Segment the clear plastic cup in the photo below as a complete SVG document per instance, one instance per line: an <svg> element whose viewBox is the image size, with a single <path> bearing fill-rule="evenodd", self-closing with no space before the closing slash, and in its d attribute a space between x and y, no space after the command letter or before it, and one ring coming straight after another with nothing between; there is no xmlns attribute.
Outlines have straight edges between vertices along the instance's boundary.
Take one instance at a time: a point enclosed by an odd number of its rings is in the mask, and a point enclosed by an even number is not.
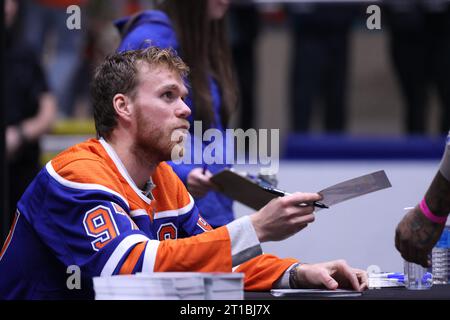
<svg viewBox="0 0 450 320"><path fill-rule="evenodd" d="M404 263L404 279L405 287L410 290L423 290L430 289L433 284L433 280L431 272L427 272L427 268L425 268L420 265L413 263L409 262L405 260Z"/></svg>

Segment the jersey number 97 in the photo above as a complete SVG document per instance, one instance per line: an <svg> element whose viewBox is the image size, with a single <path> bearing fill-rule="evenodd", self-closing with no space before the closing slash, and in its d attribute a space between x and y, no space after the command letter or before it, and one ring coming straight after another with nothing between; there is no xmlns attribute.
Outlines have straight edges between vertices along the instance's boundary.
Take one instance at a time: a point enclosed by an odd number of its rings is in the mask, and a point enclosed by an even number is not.
<svg viewBox="0 0 450 320"><path fill-rule="evenodd" d="M110 210L108 207L102 206L100 205L89 211L85 215L83 222L86 232L89 236L97 238L91 242L92 246L95 251L98 251L106 245L110 241L119 235L119 232Z"/></svg>

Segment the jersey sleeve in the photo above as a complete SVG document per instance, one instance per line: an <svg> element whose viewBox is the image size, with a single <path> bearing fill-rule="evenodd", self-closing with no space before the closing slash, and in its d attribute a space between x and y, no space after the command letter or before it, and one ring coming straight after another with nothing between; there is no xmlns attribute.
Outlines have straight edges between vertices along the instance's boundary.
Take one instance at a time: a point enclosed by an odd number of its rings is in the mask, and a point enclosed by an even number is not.
<svg viewBox="0 0 450 320"><path fill-rule="evenodd" d="M241 272L245 273L244 280L244 288L248 291L267 291L273 288L274 283L278 280L291 265L299 261L295 259L291 258L282 259L270 254L263 254L245 262L238 266L234 271L237 272Z"/></svg>
<svg viewBox="0 0 450 320"><path fill-rule="evenodd" d="M102 189L98 186L78 183L73 183L60 177L60 182L47 175L34 185L32 189L19 203L18 207L20 212L26 217L41 240L65 266L77 265L89 276L95 276L103 274L119 274L127 257L136 245L150 241L148 237L138 229L127 213L128 208L126 201L117 193L107 188ZM44 178L47 182L43 183Z"/></svg>

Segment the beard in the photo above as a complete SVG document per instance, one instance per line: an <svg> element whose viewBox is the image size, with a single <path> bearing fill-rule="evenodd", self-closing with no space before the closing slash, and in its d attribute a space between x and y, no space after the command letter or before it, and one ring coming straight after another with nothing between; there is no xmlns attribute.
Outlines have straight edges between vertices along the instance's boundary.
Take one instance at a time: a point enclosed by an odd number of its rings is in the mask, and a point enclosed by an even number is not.
<svg viewBox="0 0 450 320"><path fill-rule="evenodd" d="M170 145L167 144L168 138L164 132L164 128L159 127L154 124L146 122L142 116L140 110L139 111L137 117L137 130L134 149L145 161L154 162L152 163L164 161L170 159Z"/></svg>
<svg viewBox="0 0 450 320"><path fill-rule="evenodd" d="M169 129L161 127L157 124L145 121L139 108L137 115L137 129L134 150L144 161L152 163L158 163L164 161L173 160L173 153L174 149L181 158L184 152L184 145L183 141L186 136L176 130L172 131Z"/></svg>

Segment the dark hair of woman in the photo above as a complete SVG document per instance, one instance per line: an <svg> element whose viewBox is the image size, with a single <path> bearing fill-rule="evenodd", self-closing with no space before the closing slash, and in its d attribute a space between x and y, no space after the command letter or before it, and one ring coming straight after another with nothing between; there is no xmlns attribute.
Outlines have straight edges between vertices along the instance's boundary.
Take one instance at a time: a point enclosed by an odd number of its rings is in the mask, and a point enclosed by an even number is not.
<svg viewBox="0 0 450 320"><path fill-rule="evenodd" d="M204 127L209 128L214 121L214 116L210 89L209 74L213 77L219 85L221 96L221 117L222 125L226 128L232 112L236 109L237 97L237 88L233 72L231 52L227 37L226 19L214 20L208 20L208 0L166 0L155 6L166 13L174 25L180 45L180 54L191 70L189 79L193 94L193 102L195 106L195 120L203 121Z"/></svg>

